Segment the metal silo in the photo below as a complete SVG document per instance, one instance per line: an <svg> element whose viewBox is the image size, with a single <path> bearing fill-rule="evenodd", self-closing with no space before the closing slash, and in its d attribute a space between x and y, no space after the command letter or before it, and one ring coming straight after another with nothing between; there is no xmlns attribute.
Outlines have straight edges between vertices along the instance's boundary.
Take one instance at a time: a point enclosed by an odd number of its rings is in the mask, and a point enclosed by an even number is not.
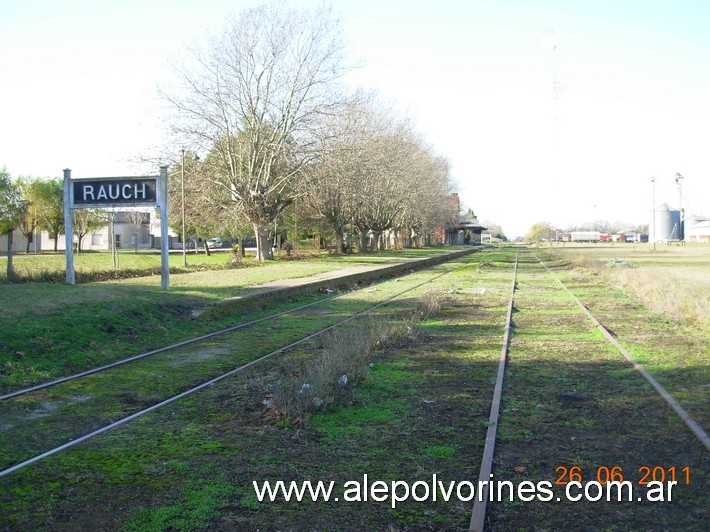
<svg viewBox="0 0 710 532"><path fill-rule="evenodd" d="M667 204L663 204L656 207L654 224L651 228L651 237L652 241L679 241L682 237L681 216L679 210L672 210Z"/></svg>

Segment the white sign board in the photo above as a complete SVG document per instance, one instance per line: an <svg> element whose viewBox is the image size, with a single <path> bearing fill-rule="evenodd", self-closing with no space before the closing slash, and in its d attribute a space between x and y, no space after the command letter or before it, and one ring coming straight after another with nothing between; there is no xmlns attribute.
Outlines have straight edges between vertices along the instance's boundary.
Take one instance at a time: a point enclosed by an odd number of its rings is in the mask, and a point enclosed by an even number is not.
<svg viewBox="0 0 710 532"><path fill-rule="evenodd" d="M160 176L117 177L82 179L72 180L70 169L64 169L64 199L65 233L68 243L72 242L72 210L79 208L159 207L161 223L161 284L163 289L169 289L168 233L168 215L167 166L160 166ZM71 285L75 285L75 278L73 254L73 245L67 244L66 249L66 282Z"/></svg>

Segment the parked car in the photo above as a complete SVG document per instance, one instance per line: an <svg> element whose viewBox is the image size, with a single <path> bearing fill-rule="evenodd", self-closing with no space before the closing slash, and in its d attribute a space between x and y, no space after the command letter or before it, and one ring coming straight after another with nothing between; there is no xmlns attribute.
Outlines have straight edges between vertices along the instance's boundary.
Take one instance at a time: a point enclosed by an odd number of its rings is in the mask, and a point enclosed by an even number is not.
<svg viewBox="0 0 710 532"><path fill-rule="evenodd" d="M210 238L206 243L208 248L221 248L222 246L222 241L220 237Z"/></svg>

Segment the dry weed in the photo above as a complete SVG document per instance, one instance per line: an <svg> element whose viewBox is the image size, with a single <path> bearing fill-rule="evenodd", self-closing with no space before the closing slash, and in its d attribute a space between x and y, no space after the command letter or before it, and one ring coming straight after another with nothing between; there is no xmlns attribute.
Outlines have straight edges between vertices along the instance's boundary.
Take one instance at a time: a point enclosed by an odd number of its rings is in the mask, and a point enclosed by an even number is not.
<svg viewBox="0 0 710 532"><path fill-rule="evenodd" d="M445 291L438 289L426 291L419 300L417 305L416 312L417 317L422 320L425 320L439 312L444 304L446 298Z"/></svg>
<svg viewBox="0 0 710 532"><path fill-rule="evenodd" d="M701 285L694 283L687 278L675 278L668 268L656 268L648 266L638 266L627 261L614 259L605 263L599 260L583 255L576 255L573 260L575 264L600 276L608 283L633 295L643 302L650 310L662 314L675 323L693 323L706 330L710 330L710 297Z"/></svg>
<svg viewBox="0 0 710 532"><path fill-rule="evenodd" d="M349 394L353 387L365 377L373 347L373 336L366 323L361 322L344 327L336 328L322 335L321 342L322 347L320 355L314 359L299 363L287 363L282 366L282 377L266 406L279 417L284 416L295 422L301 421L310 413L325 405L342 402Z"/></svg>
<svg viewBox="0 0 710 532"><path fill-rule="evenodd" d="M319 337L320 352L317 357L306 361L288 361L281 364L279 380L269 390L269 394L263 402L266 409L276 419L286 418L293 423L300 423L316 410L329 405L345 403L353 388L366 377L373 350L405 345L417 339L420 333L419 320L427 318L440 310L445 300L444 291L433 290L424 294L412 314L404 318L384 315L361 320L331 330Z"/></svg>
<svg viewBox="0 0 710 532"><path fill-rule="evenodd" d="M694 284L669 276L667 271L657 271L651 268L641 268L633 270L618 269L613 271L605 272L604 277L614 284L631 293L641 300L651 310L662 314L675 323L694 322L706 329L710 329L710 297Z"/></svg>

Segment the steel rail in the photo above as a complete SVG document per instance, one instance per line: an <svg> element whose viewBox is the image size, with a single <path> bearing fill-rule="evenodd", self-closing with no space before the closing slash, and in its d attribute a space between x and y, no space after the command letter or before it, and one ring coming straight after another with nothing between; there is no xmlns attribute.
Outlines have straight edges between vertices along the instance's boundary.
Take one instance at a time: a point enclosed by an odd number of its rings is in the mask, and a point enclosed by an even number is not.
<svg viewBox="0 0 710 532"><path fill-rule="evenodd" d="M19 390L0 396L0 400L4 400L51 387L73 380L84 377L133 362L141 359L208 339L244 328L294 312L344 296L345 293L332 296L292 309L237 325L201 336L150 351L82 372L37 385L32 387Z"/></svg>
<svg viewBox="0 0 710 532"><path fill-rule="evenodd" d="M479 489L477 497L474 501L469 527L469 531L476 532L482 532L484 528L486 511L492 468L503 387L503 383L509 345L517 279L518 255L516 253L510 297L507 313L505 329L499 361L497 375L486 434L484 450L480 467L478 485Z"/></svg>
<svg viewBox="0 0 710 532"><path fill-rule="evenodd" d="M201 390L249 368L274 356L357 318L378 308L387 305L395 299L443 276L466 267L472 266L474 264L465 264L459 267L445 272L396 294L370 307L336 323L313 333L238 367L162 401L119 420L57 447L19 463L4 470L0 471L0 477L8 475L32 464L100 435L158 409Z"/></svg>
<svg viewBox="0 0 710 532"><path fill-rule="evenodd" d="M362 288L326 298L288 310L216 331L202 336L190 339L174 344L166 346L108 364L30 387L14 391L0 396L0 401L9 399L48 388L67 382L88 376L111 369L161 353L189 345L244 328L285 315L292 313L342 297L362 289Z"/></svg>
<svg viewBox="0 0 710 532"><path fill-rule="evenodd" d="M710 451L710 437L700 426L673 398L655 379L645 368L636 361L633 357L608 330L579 299L540 258L533 254L533 255L545 268L550 274L572 297L577 304L587 316L602 333L607 340L614 345L617 349L626 359L651 385L661 396L670 407L676 412L691 431L700 441L704 445L706 449Z"/></svg>

